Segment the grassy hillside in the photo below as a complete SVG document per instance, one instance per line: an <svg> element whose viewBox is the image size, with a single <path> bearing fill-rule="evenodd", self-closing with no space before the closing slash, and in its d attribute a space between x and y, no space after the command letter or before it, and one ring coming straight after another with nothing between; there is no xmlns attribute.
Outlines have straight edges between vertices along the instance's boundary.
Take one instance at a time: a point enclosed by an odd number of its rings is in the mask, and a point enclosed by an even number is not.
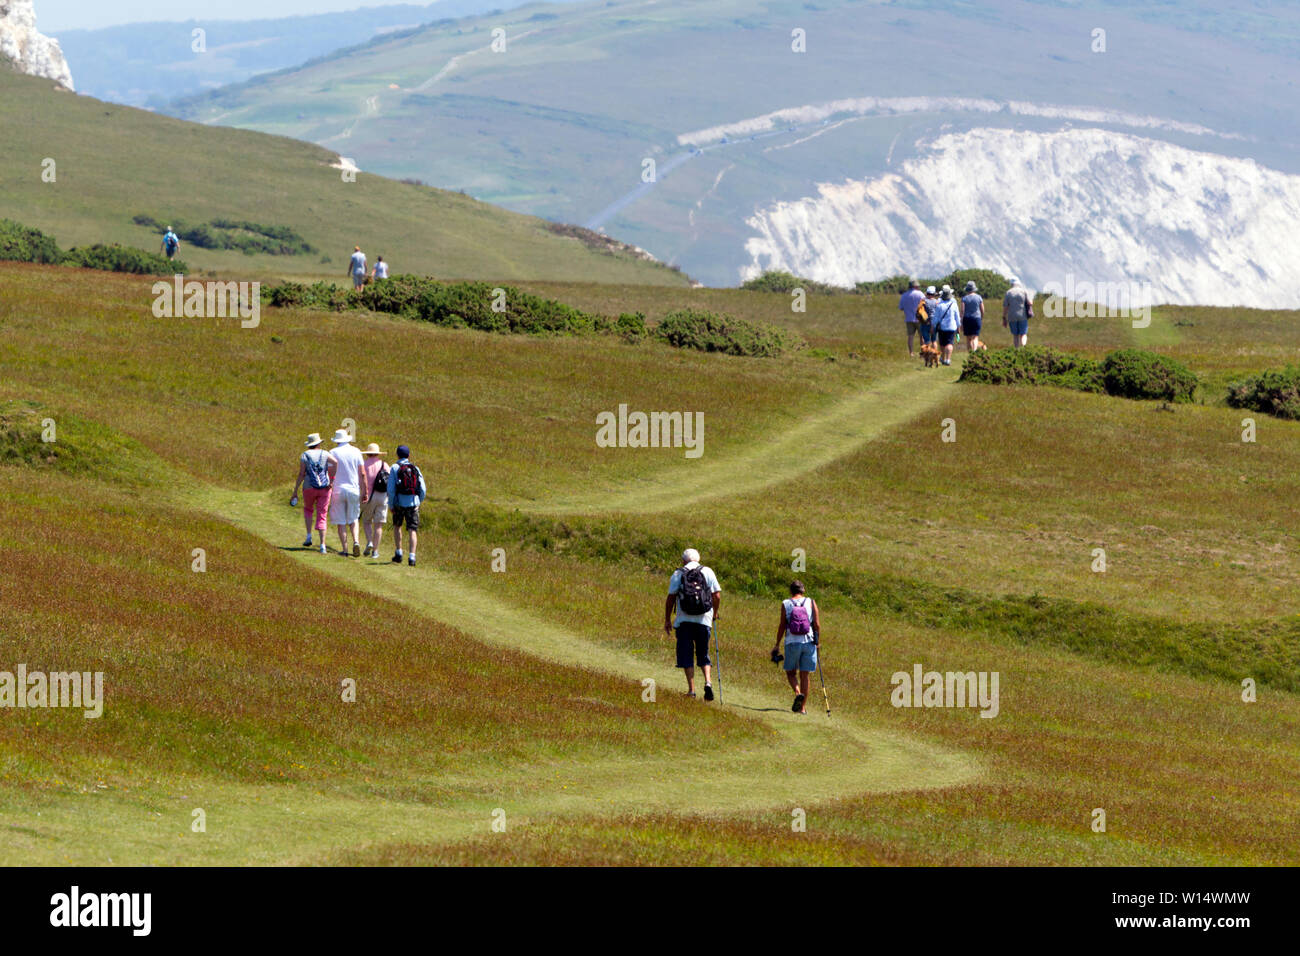
<svg viewBox="0 0 1300 956"><path fill-rule="evenodd" d="M685 277L623 251L599 249L552 233L542 221L500 210L458 194L398 182L363 173L345 183L334 153L302 142L245 131L209 128L56 90L49 82L0 70L0 186L0 215L52 234L62 247L116 242L156 252L161 238L156 231L133 224L136 214L195 223L224 219L294 229L318 252L293 256L250 255L183 245L181 254L194 271L246 277L331 277L343 282L352 247L360 244L372 262L381 254L398 271L444 276L505 279L566 277L572 279L685 285ZM55 182L43 179L47 159L54 161Z"/></svg>
<svg viewBox="0 0 1300 956"><path fill-rule="evenodd" d="M770 203L818 195L819 186L898 170L906 158L927 152L917 141L947 127L969 124L1036 128L1033 119L939 105L857 114L844 103L861 98L969 97L1115 109L1248 134L1251 157L1282 170L1296 167L1268 104L1284 98L1300 76L1283 52L1295 42L1283 19L1246 2L1197 5L1216 13L1189 17L1117 3L905 2L770 0L591 0L572 4L534 4L371 41L286 70L174 103L168 108L187 118L293 136L355 154L366 167L455 189L516 210L608 229L713 285L733 285L752 262L744 243L758 234L745 220ZM773 125L686 141L683 136L784 110L793 112ZM916 68L915 49L927 37L947 37L954 53ZM1268 64L1250 75L1224 80L1219 66L1226 55ZM1061 261L1029 235L1007 241L1021 256ZM1118 55L1093 55L1088 48L1091 31L1104 22ZM1004 56L1008 35L1025 38L1014 57ZM647 158L657 163L654 184L642 182ZM806 53L792 51L794 30L802 31ZM492 48L494 30L505 32L506 48Z"/></svg>
<svg viewBox="0 0 1300 956"><path fill-rule="evenodd" d="M523 338L447 329L387 316L266 310L257 330L215 319L152 319L147 279L0 263L0 503L11 525L32 528L0 557L0 612L11 666L105 670L106 717L94 722L65 711L13 711L0 732L0 817L11 829L5 862L666 863L1300 863L1296 597L1287 585L1300 571L1286 504L1297 492L1297 424L1263 419L1257 444L1241 446L1238 413L1219 405L1214 377L1272 364L1282 349L1249 336L1259 316L1226 309L1160 315L1149 330L1039 323L1031 334L1088 348L1148 343L1213 372L1200 403L1162 412L1157 404L1052 390L964 385L902 359L893 301L846 296L809 299L809 313L792 316L782 296L734 291L546 286L574 305L703 306L799 327L814 347L793 359L742 359L578 338ZM300 549L301 515L285 505L303 433L326 430L353 417L361 441L410 442L431 483L417 570ZM659 623L665 577L684 543L699 546L724 582L722 706L683 701ZM826 671L835 717L791 715L786 685L767 659L778 597L795 547L807 551L805 578L824 608ZM635 408L705 410L706 454L596 447L594 413L621 401ZM890 675L918 662L931 669L999 671L1001 712L890 707ZM1106 574L1088 571L1093 546L1111 553ZM791 808L808 812L808 833L791 833ZM943 417L958 421L958 442L939 441ZM1258 680L1258 702L1242 703L1241 678ZM45 417L59 423L58 443L39 442ZM340 701L343 678L358 680L358 703ZM1107 833L1089 829L1094 807L1108 810ZM189 829L194 808L207 810L207 834ZM194 547L206 549L207 572L190 570ZM505 835L489 828L497 808L511 821ZM657 702L642 700L644 678L657 680ZM491 571L493 549L505 549L507 571Z"/></svg>

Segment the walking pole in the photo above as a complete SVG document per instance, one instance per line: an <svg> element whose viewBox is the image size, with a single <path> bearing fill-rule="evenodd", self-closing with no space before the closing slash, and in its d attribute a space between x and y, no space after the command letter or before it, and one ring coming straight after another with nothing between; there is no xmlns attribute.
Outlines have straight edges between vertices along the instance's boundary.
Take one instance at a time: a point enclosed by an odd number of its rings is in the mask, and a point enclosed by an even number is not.
<svg viewBox="0 0 1300 956"><path fill-rule="evenodd" d="M715 655L717 659L716 673L718 688L718 702L720 706L723 702L722 697L721 679L720 675L721 665L720 644L717 633L717 625L716 619L712 626L715 651Z"/></svg>
<svg viewBox="0 0 1300 956"><path fill-rule="evenodd" d="M822 691L828 719L830 718L831 712L821 664L822 655L820 647L818 645L817 658L817 669Z"/></svg>

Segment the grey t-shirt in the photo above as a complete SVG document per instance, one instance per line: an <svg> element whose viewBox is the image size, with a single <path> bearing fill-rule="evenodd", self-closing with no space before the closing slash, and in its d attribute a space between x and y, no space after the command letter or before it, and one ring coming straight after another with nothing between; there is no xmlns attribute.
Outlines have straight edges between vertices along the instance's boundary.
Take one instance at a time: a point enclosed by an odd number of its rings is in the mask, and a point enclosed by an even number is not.
<svg viewBox="0 0 1300 956"><path fill-rule="evenodd" d="M1004 297L1004 309L1008 321L1028 320L1028 307L1032 300L1030 293L1022 286L1017 285L1008 290Z"/></svg>

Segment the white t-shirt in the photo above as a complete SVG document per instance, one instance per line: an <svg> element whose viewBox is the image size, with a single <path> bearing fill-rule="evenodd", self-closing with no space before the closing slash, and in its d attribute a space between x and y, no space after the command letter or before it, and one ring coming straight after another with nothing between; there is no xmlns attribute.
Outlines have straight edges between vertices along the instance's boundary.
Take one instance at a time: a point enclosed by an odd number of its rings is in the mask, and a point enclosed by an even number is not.
<svg viewBox="0 0 1300 956"><path fill-rule="evenodd" d="M796 599L790 598L783 600L783 605L787 627L784 643L809 643L813 641L814 635L811 629L814 615L814 603L810 597L802 596ZM792 607L796 606L796 600L798 605L804 607L809 619L810 625L809 633L801 635L791 633L789 629L790 616Z"/></svg>
<svg viewBox="0 0 1300 956"><path fill-rule="evenodd" d="M388 263L379 260L374 267L374 275L376 279L388 278Z"/></svg>
<svg viewBox="0 0 1300 956"><path fill-rule="evenodd" d="M701 568L710 594L720 593L721 587L712 569L697 562L692 562L674 571L670 580L669 595L677 595L681 588L683 571L692 568ZM678 603L674 623L675 627L685 622L700 623L711 627L713 619L712 607L702 615L685 614Z"/></svg>
<svg viewBox="0 0 1300 956"><path fill-rule="evenodd" d="M350 491L359 495L361 490L361 476L364 466L364 458L361 452L353 445L348 444L335 447L331 452L337 460L336 470L333 487L339 491Z"/></svg>

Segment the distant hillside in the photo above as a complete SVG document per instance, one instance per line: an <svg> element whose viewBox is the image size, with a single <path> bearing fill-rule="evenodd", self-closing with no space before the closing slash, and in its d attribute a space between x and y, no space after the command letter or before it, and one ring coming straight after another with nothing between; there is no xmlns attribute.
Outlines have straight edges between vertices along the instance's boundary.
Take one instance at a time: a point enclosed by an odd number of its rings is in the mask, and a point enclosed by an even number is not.
<svg viewBox="0 0 1300 956"><path fill-rule="evenodd" d="M1190 0L1176 4L1119 4L1105 0L899 0L887 3L868 0L593 0L579 4L534 5L375 41L301 67L173 105L185 118L290 135L346 151L367 168L423 180L520 211L608 230L711 284L730 285L768 268L841 284L908 271L942 274L958 266L978 266L1024 277L1028 283L1136 283L1157 301L1296 307L1300 299L1288 265L1300 252L1291 224L1300 214L1300 143L1287 108L1300 81L1300 43L1285 5L1274 0Z"/></svg>
<svg viewBox="0 0 1300 956"><path fill-rule="evenodd" d="M524 0L440 0L430 4L397 4L316 15L259 20L196 20L138 23L98 29L58 31L58 38L69 61L75 65L79 91L125 105L157 108L174 99L245 80L258 74L284 69L385 34L441 20L518 6ZM194 50L195 29L204 30L202 51Z"/></svg>
<svg viewBox="0 0 1300 956"><path fill-rule="evenodd" d="M360 173L353 182L345 182L335 153L310 144L248 131L206 127L58 90L51 81L0 71L0 218L10 218L54 236L62 247L112 241L156 252L160 239L156 230L134 222L136 216L193 223L251 223L274 231L291 230L313 254L276 255L184 245L182 254L192 268L270 277L330 277L342 281L352 246L359 244L372 258L382 254L396 271L451 277L508 279L557 278L684 285L686 278L617 244L560 235L549 223L489 206L462 195ZM42 178L45 169L53 170L54 182Z"/></svg>

